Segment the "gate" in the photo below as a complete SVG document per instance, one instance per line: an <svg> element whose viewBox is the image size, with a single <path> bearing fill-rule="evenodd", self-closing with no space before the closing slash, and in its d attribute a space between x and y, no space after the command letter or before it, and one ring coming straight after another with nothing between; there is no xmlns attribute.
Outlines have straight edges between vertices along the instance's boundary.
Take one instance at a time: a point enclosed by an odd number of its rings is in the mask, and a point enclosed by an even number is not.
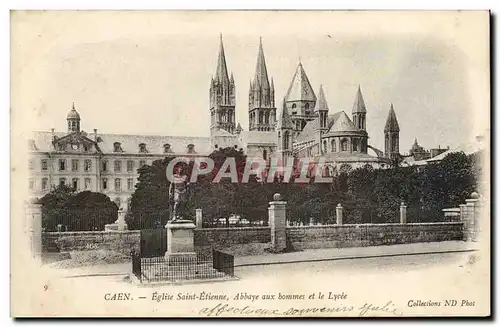
<svg viewBox="0 0 500 327"><path fill-rule="evenodd" d="M140 232L140 252L142 258L163 257L167 249L167 234L165 228L153 228L151 229L142 229Z"/></svg>

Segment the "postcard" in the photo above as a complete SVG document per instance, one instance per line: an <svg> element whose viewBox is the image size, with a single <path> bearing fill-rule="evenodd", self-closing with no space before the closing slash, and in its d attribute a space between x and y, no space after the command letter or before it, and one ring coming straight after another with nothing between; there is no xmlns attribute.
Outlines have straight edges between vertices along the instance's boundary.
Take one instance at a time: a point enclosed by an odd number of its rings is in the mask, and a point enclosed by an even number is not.
<svg viewBox="0 0 500 327"><path fill-rule="evenodd" d="M487 317L491 315L490 168L490 13L486 11L19 11L11 11L11 316L16 317L170 317L225 318L388 317Z"/></svg>

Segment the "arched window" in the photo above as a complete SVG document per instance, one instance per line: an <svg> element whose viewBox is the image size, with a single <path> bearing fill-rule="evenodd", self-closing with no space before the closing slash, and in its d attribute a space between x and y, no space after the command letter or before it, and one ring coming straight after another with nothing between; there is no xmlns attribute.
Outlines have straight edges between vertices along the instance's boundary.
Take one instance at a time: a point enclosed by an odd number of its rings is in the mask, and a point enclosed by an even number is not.
<svg viewBox="0 0 500 327"><path fill-rule="evenodd" d="M264 114L261 110L261 112L259 112L259 124L262 124L264 119Z"/></svg>
<svg viewBox="0 0 500 327"><path fill-rule="evenodd" d="M323 142L323 152L326 153L327 151L327 142L325 139Z"/></svg>
<svg viewBox="0 0 500 327"><path fill-rule="evenodd" d="M352 145L353 151L358 151L358 139L353 139L352 141Z"/></svg>
<svg viewBox="0 0 500 327"><path fill-rule="evenodd" d="M307 103L306 102L305 107L306 114L309 114L309 103Z"/></svg>
<svg viewBox="0 0 500 327"><path fill-rule="evenodd" d="M331 146L332 152L337 152L336 146L336 142L335 139L332 139L331 142Z"/></svg>
<svg viewBox="0 0 500 327"><path fill-rule="evenodd" d="M266 160L267 160L267 151L265 148L263 151L263 159Z"/></svg>
<svg viewBox="0 0 500 327"><path fill-rule="evenodd" d="M348 151L348 141L346 139L342 139L344 140L341 140L340 144L341 148L341 151Z"/></svg>
<svg viewBox="0 0 500 327"><path fill-rule="evenodd" d="M297 107L295 103L293 104L292 105L292 115L297 114L297 111L296 107Z"/></svg>

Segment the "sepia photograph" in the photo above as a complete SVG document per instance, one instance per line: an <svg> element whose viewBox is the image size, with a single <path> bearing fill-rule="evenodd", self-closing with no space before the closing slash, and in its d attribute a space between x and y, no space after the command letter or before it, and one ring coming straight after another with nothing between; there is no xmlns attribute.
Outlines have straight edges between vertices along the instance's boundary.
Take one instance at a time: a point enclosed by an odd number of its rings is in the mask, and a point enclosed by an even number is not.
<svg viewBox="0 0 500 327"><path fill-rule="evenodd" d="M124 11L14 10L10 12L10 82L11 194L10 239L11 317L194 317L198 318L483 317L491 316L490 157L490 11Z"/></svg>

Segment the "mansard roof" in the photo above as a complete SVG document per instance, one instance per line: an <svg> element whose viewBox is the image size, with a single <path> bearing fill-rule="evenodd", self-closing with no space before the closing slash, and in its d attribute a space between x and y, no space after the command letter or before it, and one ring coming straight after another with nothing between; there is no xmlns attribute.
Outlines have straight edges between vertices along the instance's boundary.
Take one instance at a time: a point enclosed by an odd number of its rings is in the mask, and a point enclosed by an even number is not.
<svg viewBox="0 0 500 327"><path fill-rule="evenodd" d="M295 101L316 101L316 95L315 95L308 78L300 61L286 95L286 102Z"/></svg>
<svg viewBox="0 0 500 327"><path fill-rule="evenodd" d="M164 145L169 143L171 152L181 154L187 153L188 145L194 145L194 152L206 154L211 152L210 138L206 137L163 136L155 135L138 135L116 134L105 134L99 133L97 136L97 145L101 152L105 154L115 153L114 143L120 143L122 154L142 154L160 155L164 154ZM39 132L33 132L33 138L37 151L44 152L54 151L52 140L53 135L57 137L57 140L62 140L72 134L63 133ZM94 143L94 134L82 132L85 137ZM147 153L140 152L139 144L145 144Z"/></svg>

